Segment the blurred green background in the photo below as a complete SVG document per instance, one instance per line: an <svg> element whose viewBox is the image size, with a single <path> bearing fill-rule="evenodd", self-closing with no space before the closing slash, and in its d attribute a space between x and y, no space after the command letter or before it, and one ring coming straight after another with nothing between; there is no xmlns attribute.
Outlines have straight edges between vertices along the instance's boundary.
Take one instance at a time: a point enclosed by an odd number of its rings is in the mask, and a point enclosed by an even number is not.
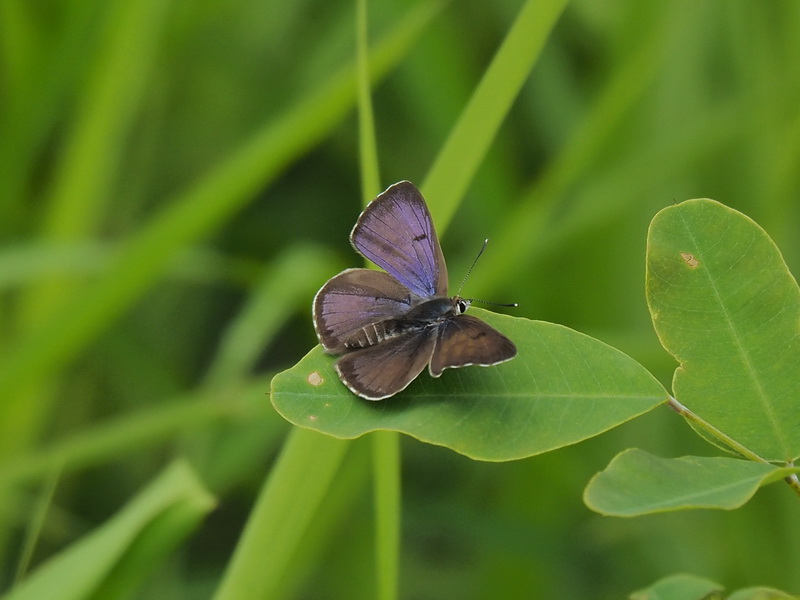
<svg viewBox="0 0 800 600"><path fill-rule="evenodd" d="M105 522L175 456L186 456L218 501L217 509L140 586L130 586L131 597L208 598L214 591L288 428L269 406L269 379L316 345L309 306L318 286L342 268L361 263L346 239L361 207L355 95L343 69L353 68L355 44L355 3L314 0L4 0L0 5L0 495L2 590L11 585L22 562L29 570ZM515 315L561 323L614 345L644 364L668 387L674 365L655 338L643 296L646 226L658 209L684 199L709 196L749 215L769 232L796 273L800 259L800 6L797 2L580 0L569 3L442 240L455 288L486 236L492 241L463 292L489 300L520 303ZM508 465L475 463L446 450L404 439L401 598L619 598L672 572L691 571L734 588L758 583L800 592L800 531L795 498L781 486L770 486L745 508L731 513L695 512L627 520L602 518L585 508L580 497L587 480L623 448L634 446L665 456L716 453L664 407L593 441ZM370 37L378 45L400 28L412 32L379 67L373 99L382 184L422 180L522 4L521 0L429 2L370 2ZM372 598L372 498L366 470L369 445L354 442L324 518L303 546L284 594L295 598Z"/></svg>

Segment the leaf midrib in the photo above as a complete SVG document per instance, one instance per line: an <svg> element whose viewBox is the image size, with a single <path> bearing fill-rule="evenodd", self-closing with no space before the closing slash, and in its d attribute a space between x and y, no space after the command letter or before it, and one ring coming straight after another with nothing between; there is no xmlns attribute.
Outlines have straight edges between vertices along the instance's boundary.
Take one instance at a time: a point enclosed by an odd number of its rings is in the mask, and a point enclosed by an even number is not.
<svg viewBox="0 0 800 600"><path fill-rule="evenodd" d="M774 408L769 401L760 377L752 362L750 355L735 325L727 306L723 301L718 285L708 268L702 270L706 273L707 279L731 333L739 356L756 388L757 398L766 416L779 443L783 455L788 456L788 446L785 439L783 430L779 426L780 421L775 413ZM682 211L679 211L681 221L693 245L699 252L700 245ZM753 238L750 239L750 248L753 244Z"/></svg>

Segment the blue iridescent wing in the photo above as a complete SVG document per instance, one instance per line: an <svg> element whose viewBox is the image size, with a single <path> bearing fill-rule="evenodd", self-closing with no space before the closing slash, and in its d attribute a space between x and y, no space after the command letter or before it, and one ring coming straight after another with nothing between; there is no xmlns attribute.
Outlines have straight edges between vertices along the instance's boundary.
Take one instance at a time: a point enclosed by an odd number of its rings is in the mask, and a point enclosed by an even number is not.
<svg viewBox="0 0 800 600"><path fill-rule="evenodd" d="M406 180L391 186L370 203L360 216L350 236L353 246L364 256L382 268L419 297L426 298L438 295L447 295L447 270L433 222L423 197L414 185Z"/></svg>

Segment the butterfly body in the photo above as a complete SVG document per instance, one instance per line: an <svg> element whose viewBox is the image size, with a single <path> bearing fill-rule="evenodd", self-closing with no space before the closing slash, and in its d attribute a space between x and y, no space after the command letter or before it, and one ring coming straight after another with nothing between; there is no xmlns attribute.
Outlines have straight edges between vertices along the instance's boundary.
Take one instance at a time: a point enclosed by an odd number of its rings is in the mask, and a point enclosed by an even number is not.
<svg viewBox="0 0 800 600"><path fill-rule="evenodd" d="M316 295L313 305L314 324L320 342L329 353L342 355L335 365L340 378L351 391L368 400L381 400L402 391L427 365L431 376L438 377L445 368L472 365L490 366L514 358L517 349L510 340L478 318L463 314L469 306L470 300L447 296L447 270L429 211L420 193L410 182L404 181L392 186L370 203L359 218L351 234L351 242L358 252L386 270L348 269L328 281Z"/></svg>
<svg viewBox="0 0 800 600"><path fill-rule="evenodd" d="M375 322L362 327L356 331L344 341L344 345L349 351L375 345L389 339L408 333L418 332L435 327L444 319L453 317L464 311L458 308L464 301L458 298L437 297L432 299L423 301L416 305L411 306L407 313L398 317Z"/></svg>

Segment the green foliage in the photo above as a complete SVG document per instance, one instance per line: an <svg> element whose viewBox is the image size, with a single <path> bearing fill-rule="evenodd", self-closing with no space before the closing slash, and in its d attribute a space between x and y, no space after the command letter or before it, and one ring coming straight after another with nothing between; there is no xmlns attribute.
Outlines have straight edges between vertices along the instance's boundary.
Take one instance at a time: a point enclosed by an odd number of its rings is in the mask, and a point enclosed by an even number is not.
<svg viewBox="0 0 800 600"><path fill-rule="evenodd" d="M90 535L74 544L42 567L7 596L8 600L30 600L46 598L73 600L84 598L114 598L127 596L131 587L148 574L156 564L172 551L214 506L214 500L202 486L188 465L177 463L169 467L116 516Z"/></svg>
<svg viewBox="0 0 800 600"><path fill-rule="evenodd" d="M638 591L630 596L630 600L788 600L798 598L778 590L761 587L756 587L739 590L729 595L723 593L723 587L712 581L692 575L680 574L663 579L646 589Z"/></svg>
<svg viewBox="0 0 800 600"><path fill-rule="evenodd" d="M673 510L700 508L734 509L740 507L751 498L760 486L782 479L799 472L800 468L775 467L769 464L746 461L722 457L684 457L676 459L663 459L637 449L630 449L615 457L607 469L593 478L585 490L585 501L592 509L607 515L630 516Z"/></svg>
<svg viewBox="0 0 800 600"><path fill-rule="evenodd" d="M693 507L736 508L749 499L759 486L787 476L800 495L796 468L778 468L767 461L781 461L791 467L800 450L800 413L797 409L797 396L800 389L800 290L772 240L757 224L740 213L711 200L691 200L660 211L650 225L647 256L647 297L655 328L663 345L681 362L674 376L674 405L705 438L756 463L732 459L687 457L669 461L633 451L623 453L592 481L585 495L588 504L604 514L631 515Z"/></svg>
<svg viewBox="0 0 800 600"><path fill-rule="evenodd" d="M272 597L284 577L299 541L324 498L347 448L345 443L296 429L291 435L252 513L225 577L215 595L216 600Z"/></svg>
<svg viewBox="0 0 800 600"><path fill-rule="evenodd" d="M800 395L800 290L772 240L758 225L740 213L710 200L693 200L663 210L653 219L648 236L647 269L647 298L656 331L663 345L680 363L673 381L674 396L691 410L764 460L789 462L800 457L800 413L797 409L797 399Z"/></svg>
<svg viewBox="0 0 800 600"><path fill-rule="evenodd" d="M767 486L737 511L682 511L631 519L602 518L579 503L580 490L614 455L631 446L662 474L674 474L666 501L726 474L743 501L798 456L797 415L787 397L797 392L797 292L789 273L800 256L798 193L800 12L797 3L518 0L439 2L295 1L3 0L0 10L0 586L6 597L247 598L611 598L682 582L671 573L698 572L709 593L736 598L786 597L772 588L799 591L797 499L786 485ZM315 349L310 300L325 279L356 262L345 240L363 202L399 178L420 183L440 230L454 289L485 236L493 241L463 291L470 296L521 303L514 317L485 315L526 350L504 366L447 371L439 381L424 375L404 395L371 406L341 394L328 356ZM309 417L308 367L326 380L314 391L354 417L324 424L363 438L346 442L287 424L269 402L269 381L280 371L272 401L292 420ZM508 385L563 391L565 381L584 394L602 390L587 413L578 394L555 402L526 388L520 398L461 398L474 406L469 437L441 424L443 407L462 417L457 388L490 392ZM594 481L625 480L610 492L636 512L669 482L633 476L628 450ZM480 462L384 428L404 431L463 452L496 461L541 452L532 460ZM706 201L684 202L659 213L646 248L646 224L664 207L698 195L713 196L737 211ZM695 432L737 458L657 458L713 451ZM676 358L680 365L669 403L695 430L661 407ZM649 272L680 285L642 289L647 251ZM613 399L609 391L646 391L633 404ZM645 300L657 305L656 336ZM687 463L708 467L678 477Z"/></svg>
<svg viewBox="0 0 800 600"><path fill-rule="evenodd" d="M664 402L667 397L663 387L640 365L622 353L594 339L558 325L498 315L474 308L476 314L515 340L519 354L514 360L489 368L467 368L447 371L438 379L423 373L402 396L387 402L369 403L356 397L340 383L333 367L333 360L318 347L291 369L275 377L272 389L272 399L277 411L293 424L342 438L352 438L377 429L399 431L424 441L445 446L474 459L494 461L518 459L553 450L592 437L641 414Z"/></svg>
<svg viewBox="0 0 800 600"><path fill-rule="evenodd" d="M649 588L635 592L629 597L632 600L721 600L723 587L712 581L689 574L677 574L664 579L657 582Z"/></svg>
<svg viewBox="0 0 800 600"><path fill-rule="evenodd" d="M761 587L753 587L736 591L728 597L728 600L797 600L798 596L781 591L773 588Z"/></svg>

